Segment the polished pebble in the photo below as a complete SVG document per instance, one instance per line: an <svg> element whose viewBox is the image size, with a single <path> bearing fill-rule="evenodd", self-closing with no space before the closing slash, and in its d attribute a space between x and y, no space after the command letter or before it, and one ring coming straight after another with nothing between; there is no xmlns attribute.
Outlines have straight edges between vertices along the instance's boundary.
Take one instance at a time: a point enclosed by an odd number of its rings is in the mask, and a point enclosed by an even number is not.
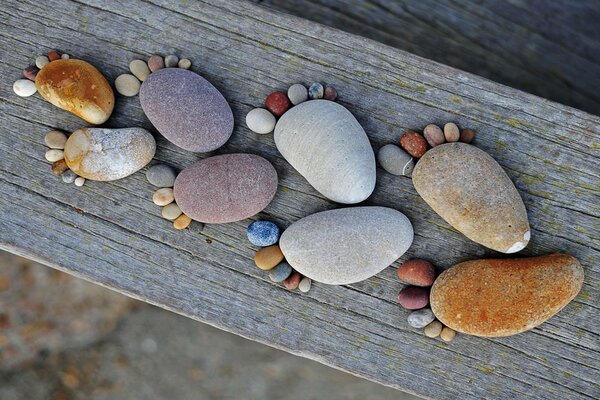
<svg viewBox="0 0 600 400"><path fill-rule="evenodd" d="M164 218L168 220L174 220L181 215L182 215L182 211L176 203L171 203L165 206L164 206L161 213L163 217Z"/></svg>
<svg viewBox="0 0 600 400"><path fill-rule="evenodd" d="M389 173L400 176L411 176L414 166L414 161L412 157L398 146L391 144L387 144L379 149L377 155L377 159L381 167Z"/></svg>
<svg viewBox="0 0 600 400"><path fill-rule="evenodd" d="M284 286L289 290L294 290L298 287L302 277L298 272L294 271L288 278L284 280Z"/></svg>
<svg viewBox="0 0 600 400"><path fill-rule="evenodd" d="M46 160L53 163L62 159L64 159L64 152L63 150L55 149L49 149L45 154L45 156Z"/></svg>
<svg viewBox="0 0 600 400"><path fill-rule="evenodd" d="M291 106L290 100L288 98L284 93L280 92L273 92L266 97L265 104L266 109L270 111L271 113L277 117L281 117Z"/></svg>
<svg viewBox="0 0 600 400"><path fill-rule="evenodd" d="M85 182L85 178L81 177L77 177L74 182L75 185L79 187L83 186Z"/></svg>
<svg viewBox="0 0 600 400"><path fill-rule="evenodd" d="M148 182L157 187L162 188L168 188L173 187L177 174L174 168L168 165L164 164L157 164L152 166L147 170L146 175Z"/></svg>
<svg viewBox="0 0 600 400"><path fill-rule="evenodd" d="M187 69L191 68L192 63L191 62L189 59L183 58L185 59L180 59L178 63L178 67L183 69Z"/></svg>
<svg viewBox="0 0 600 400"><path fill-rule="evenodd" d="M434 147L441 144L445 143L445 138L444 133L440 127L434 124L430 124L425 127L423 131L423 135L431 147Z"/></svg>
<svg viewBox="0 0 600 400"><path fill-rule="evenodd" d="M115 87L118 93L122 94L121 95L129 97L137 95L139 92L141 84L139 80L134 75L128 74L122 74L116 78L115 83Z"/></svg>
<svg viewBox="0 0 600 400"><path fill-rule="evenodd" d="M423 328L435 320L435 317L431 309L427 308L415 311L411 312L408 317L408 323L411 327L416 328Z"/></svg>
<svg viewBox="0 0 600 400"><path fill-rule="evenodd" d="M20 79L15 81L13 85L13 90L18 96L23 97L27 97L31 96L36 93L37 90L34 82L28 79Z"/></svg>
<svg viewBox="0 0 600 400"><path fill-rule="evenodd" d="M45 143L49 148L54 149L64 149L67 138L66 134L60 131L54 130L46 134L44 139Z"/></svg>
<svg viewBox="0 0 600 400"><path fill-rule="evenodd" d="M56 51L55 50L48 52L48 54L47 55L50 62L55 61L61 59L61 58L60 54Z"/></svg>
<svg viewBox="0 0 600 400"><path fill-rule="evenodd" d="M308 90L308 97L311 99L319 99L323 98L324 92L324 88L322 84L316 82L316 83L311 84Z"/></svg>
<svg viewBox="0 0 600 400"><path fill-rule="evenodd" d="M440 337L443 341L448 342L452 341L455 337L456 335L456 331L448 327L443 327L443 328L440 333Z"/></svg>
<svg viewBox="0 0 600 400"><path fill-rule="evenodd" d="M47 56L41 55L35 58L35 64L37 68L41 69L50 62Z"/></svg>
<svg viewBox="0 0 600 400"><path fill-rule="evenodd" d="M311 279L307 277L303 277L299 284L298 288L301 292L306 293L310 290L312 283Z"/></svg>
<svg viewBox="0 0 600 400"><path fill-rule="evenodd" d="M52 173L57 175L61 175L62 174L67 170L69 169L64 159L62 159L52 163Z"/></svg>
<svg viewBox="0 0 600 400"><path fill-rule="evenodd" d="M400 140L400 144L403 149L413 157L418 158L422 157L426 153L429 148L428 144L424 137L418 133L413 131L407 131L401 136Z"/></svg>
<svg viewBox="0 0 600 400"><path fill-rule="evenodd" d="M455 142L459 141L460 137L460 133L459 129L457 125L451 122L444 124L444 136L447 142Z"/></svg>
<svg viewBox="0 0 600 400"><path fill-rule="evenodd" d="M254 261L257 267L263 270L270 270L279 264L285 258L278 245L273 245L266 247L262 248L257 251L254 257Z"/></svg>
<svg viewBox="0 0 600 400"><path fill-rule="evenodd" d="M165 66L163 57L159 55L152 55L148 60L147 64L151 72L155 72L156 71L164 68Z"/></svg>
<svg viewBox="0 0 600 400"><path fill-rule="evenodd" d="M70 58L69 54L64 53L61 55L61 59L70 59Z"/></svg>
<svg viewBox="0 0 600 400"><path fill-rule="evenodd" d="M173 188L161 188L154 192L152 199L154 203L155 204L159 206L165 206L173 202L174 200Z"/></svg>
<svg viewBox="0 0 600 400"><path fill-rule="evenodd" d="M151 72L146 62L145 62L141 60L132 60L129 65L130 70L133 75L141 81L143 82Z"/></svg>
<svg viewBox="0 0 600 400"><path fill-rule="evenodd" d="M272 281L277 283L282 282L290 276L292 272L292 269L290 265L284 262L285 263L281 263L276 267L269 271L269 277Z"/></svg>
<svg viewBox="0 0 600 400"><path fill-rule="evenodd" d="M263 247L272 245L278 242L280 235L280 230L278 226L274 223L269 221L256 221L248 226L247 231L247 236L249 240L253 245Z"/></svg>
<svg viewBox="0 0 600 400"><path fill-rule="evenodd" d="M475 131L471 129L465 129L461 131L460 137L460 141L466 143L471 143L475 135Z"/></svg>
<svg viewBox="0 0 600 400"><path fill-rule="evenodd" d="M182 230L188 227L192 221L190 217L185 214L181 214L180 216L175 219L173 223L173 227L178 230Z"/></svg>
<svg viewBox="0 0 600 400"><path fill-rule="evenodd" d="M77 176L73 171L69 170L66 170L62 175L62 179L64 183L68 183L69 184L74 182L77 177Z"/></svg>
<svg viewBox="0 0 600 400"><path fill-rule="evenodd" d="M287 93L289 99L293 106L302 103L308 99L308 90L304 85L300 84L295 84L290 86Z"/></svg>
<svg viewBox="0 0 600 400"><path fill-rule="evenodd" d="M335 101L337 97L337 92L335 88L331 86L327 86L324 91L323 99L331 101Z"/></svg>
<svg viewBox="0 0 600 400"><path fill-rule="evenodd" d="M176 67L178 66L179 58L175 55L167 55L164 60L165 66L165 67L169 68Z"/></svg>
<svg viewBox="0 0 600 400"><path fill-rule="evenodd" d="M443 326L441 322L436 320L435 320L429 324L424 328L424 332L425 336L432 338L439 336L442 330Z"/></svg>
<svg viewBox="0 0 600 400"><path fill-rule="evenodd" d="M428 289L420 287L412 286L408 286L401 290L398 295L398 301L402 307L408 310L414 310L421 309L425 307L429 304L429 293Z"/></svg>
<svg viewBox="0 0 600 400"><path fill-rule="evenodd" d="M434 284L436 276L435 268L432 263L426 260L416 258L405 261L398 269L397 274L399 279L403 282L411 285L423 287L428 287Z"/></svg>
<svg viewBox="0 0 600 400"><path fill-rule="evenodd" d="M275 127L276 123L276 118L271 112L266 109L262 108L255 108L248 113L246 117L246 124L250 130L256 133L261 134L267 134L273 131Z"/></svg>
<svg viewBox="0 0 600 400"><path fill-rule="evenodd" d="M35 79L39 70L36 65L32 65L28 67L26 67L23 71L23 75L28 79L35 82Z"/></svg>

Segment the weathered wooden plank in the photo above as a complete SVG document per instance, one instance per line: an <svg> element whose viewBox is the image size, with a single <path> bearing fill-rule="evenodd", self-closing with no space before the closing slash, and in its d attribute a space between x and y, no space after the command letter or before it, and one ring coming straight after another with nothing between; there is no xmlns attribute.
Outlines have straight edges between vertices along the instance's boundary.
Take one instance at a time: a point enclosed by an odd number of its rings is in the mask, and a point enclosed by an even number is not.
<svg viewBox="0 0 600 400"><path fill-rule="evenodd" d="M0 186L0 246L129 295L241 335L422 396L442 398L510 398L520 394L541 398L595 398L600 392L597 312L599 308L599 148L600 118L411 55L371 41L242 2L139 2L127 0L83 3L60 1L45 6L32 1L9 1L0 12L5 25L0 32L0 72L7 84L0 86ZM260 215L286 225L315 211L337 207L314 191L277 153L272 138L251 134L242 123L246 112L274 89L283 89L293 82L320 80L337 86L341 100L365 127L375 148L398 139L402 130L452 120L480 131L476 144L492 154L504 166L522 194L529 211L534 236L524 255L566 250L580 259L586 271L585 287L575 301L554 318L531 332L508 338L488 340L460 335L451 345L428 339L407 327L405 314L393 300L400 287L393 267L364 282L339 288L316 284L307 295L286 292L252 265L253 249L244 237L248 222L207 226L203 232L174 232L150 200L152 189L141 173L113 183L87 182L83 188L60 184L44 160L43 134L51 127L74 131L82 121L47 104L38 97L23 99L13 96L9 83L20 76L20 68L40 52L55 47L92 62L113 80L133 58L173 49L195 62L194 68L221 89L234 110L237 125L232 139L219 153L245 151L263 155L274 164L280 176L280 188L272 204ZM445 267L462 260L494 254L465 239L430 211L414 190L409 179L393 177L379 170L377 189L366 203L390 206L406 213L415 225L416 241L405 257L424 256ZM107 126L149 126L136 99L118 98L117 109ZM159 137L157 159L182 167L205 155L186 154Z"/></svg>

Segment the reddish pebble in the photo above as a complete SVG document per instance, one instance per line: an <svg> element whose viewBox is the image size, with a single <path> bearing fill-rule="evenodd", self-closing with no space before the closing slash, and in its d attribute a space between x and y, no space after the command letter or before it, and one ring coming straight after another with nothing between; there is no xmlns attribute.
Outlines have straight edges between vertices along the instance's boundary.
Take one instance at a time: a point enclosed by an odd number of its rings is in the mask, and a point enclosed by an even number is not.
<svg viewBox="0 0 600 400"><path fill-rule="evenodd" d="M330 86L327 86L324 91L324 94L323 99L333 101L337 98L337 92L335 88Z"/></svg>
<svg viewBox="0 0 600 400"><path fill-rule="evenodd" d="M39 70L35 65L33 65L24 69L23 74L26 78L32 81L35 81L35 79Z"/></svg>
<svg viewBox="0 0 600 400"><path fill-rule="evenodd" d="M147 64L151 72L155 72L156 71L164 68L165 66L163 57L159 55L152 55L148 60Z"/></svg>
<svg viewBox="0 0 600 400"><path fill-rule="evenodd" d="M57 60L61 58L60 54L56 51L53 50L48 53L47 56L49 60L49 61L53 61Z"/></svg>
<svg viewBox="0 0 600 400"><path fill-rule="evenodd" d="M295 271L286 279L285 279L283 283L285 287L289 290L295 290L299 285L300 281L302 277L297 271Z"/></svg>
<svg viewBox="0 0 600 400"><path fill-rule="evenodd" d="M408 131L404 133L400 139L400 144L402 148L406 151L413 157L418 158L422 157L429 148L429 146L426 140L423 136L416 132L412 131Z"/></svg>
<svg viewBox="0 0 600 400"><path fill-rule="evenodd" d="M69 169L64 158L53 163L52 164L52 172L57 175L61 175L62 174L67 170Z"/></svg>
<svg viewBox="0 0 600 400"><path fill-rule="evenodd" d="M435 267L429 261L421 259L410 259L402 264L397 271L397 274L400 280L409 284L422 287L427 287L433 285L436 275Z"/></svg>
<svg viewBox="0 0 600 400"><path fill-rule="evenodd" d="M408 310L417 310L426 307L429 303L429 291L427 288L412 286L408 286L400 291L398 295L398 301L402 307Z"/></svg>
<svg viewBox="0 0 600 400"><path fill-rule="evenodd" d="M279 92L273 92L266 98L265 103L265 107L272 113L277 117L281 116L292 106L286 94Z"/></svg>
<svg viewBox="0 0 600 400"><path fill-rule="evenodd" d="M460 134L460 141L466 143L471 143L474 137L475 133L475 131L471 129L464 129Z"/></svg>

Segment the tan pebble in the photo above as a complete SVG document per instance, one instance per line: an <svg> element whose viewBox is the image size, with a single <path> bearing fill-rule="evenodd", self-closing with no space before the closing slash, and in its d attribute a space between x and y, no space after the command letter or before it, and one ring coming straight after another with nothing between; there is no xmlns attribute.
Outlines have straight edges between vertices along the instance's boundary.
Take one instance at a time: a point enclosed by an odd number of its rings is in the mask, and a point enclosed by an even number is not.
<svg viewBox="0 0 600 400"><path fill-rule="evenodd" d="M190 217L184 214L182 214L174 220L173 225L175 229L180 230L187 228L190 224L192 220Z"/></svg>
<svg viewBox="0 0 600 400"><path fill-rule="evenodd" d="M162 188L160 189L159 189L153 194L152 199L155 204L161 206L165 206L173 202L174 200L174 193L172 188Z"/></svg>
<svg viewBox="0 0 600 400"><path fill-rule="evenodd" d="M62 159L57 161L52 164L52 172L57 175L61 175L62 174L67 170L69 169L64 159Z"/></svg>
<svg viewBox="0 0 600 400"><path fill-rule="evenodd" d="M143 82L151 72L146 62L145 62L141 60L132 60L129 65L130 70L133 75L141 81Z"/></svg>
<svg viewBox="0 0 600 400"><path fill-rule="evenodd" d="M471 129L465 129L461 131L460 137L460 141L466 143L471 143L475 135L475 131Z"/></svg>
<svg viewBox="0 0 600 400"><path fill-rule="evenodd" d="M301 292L306 293L310 290L312 282L310 278L306 277L302 278L299 284L298 288Z"/></svg>
<svg viewBox="0 0 600 400"><path fill-rule="evenodd" d="M46 160L50 162L55 162L64 159L64 152L63 150L51 149L46 152L45 155Z"/></svg>
<svg viewBox="0 0 600 400"><path fill-rule="evenodd" d="M61 59L70 59L70 58L69 54L64 53L61 55Z"/></svg>
<svg viewBox="0 0 600 400"><path fill-rule="evenodd" d="M139 80L134 75L128 74L122 74L116 78L115 83L115 87L118 93L122 94L121 95L129 97L137 95L139 92L141 84Z"/></svg>
<svg viewBox="0 0 600 400"><path fill-rule="evenodd" d="M173 202L165 206L162 210L162 217L168 220L174 220L181 215L182 215L182 211L181 210L177 204Z"/></svg>
<svg viewBox="0 0 600 400"><path fill-rule="evenodd" d="M424 332L425 336L432 338L439 336L442 330L443 326L441 322L437 320L435 320L429 324L424 328Z"/></svg>
<svg viewBox="0 0 600 400"><path fill-rule="evenodd" d="M75 185L79 187L83 186L85 182L85 178L81 177L77 177L74 182Z"/></svg>
<svg viewBox="0 0 600 400"><path fill-rule="evenodd" d="M273 246L264 247L257 251L254 257L254 260L257 267L263 270L270 270L280 263L283 260L284 256L280 249L278 245L271 245Z"/></svg>
<svg viewBox="0 0 600 400"><path fill-rule="evenodd" d="M46 65L50 62L49 61L48 57L44 55L39 55L41 56L36 57L35 61L35 65L40 69L41 69Z"/></svg>
<svg viewBox="0 0 600 400"><path fill-rule="evenodd" d="M456 142L458 141L460 137L460 133L459 129L457 125L451 122L450 122L444 125L444 136L447 142Z"/></svg>
<svg viewBox="0 0 600 400"><path fill-rule="evenodd" d="M178 65L179 68L185 69L189 69L191 66L191 61L188 59L184 59L186 58L179 60Z"/></svg>
<svg viewBox="0 0 600 400"><path fill-rule="evenodd" d="M440 333L440 337L443 341L448 342L452 341L454 339L456 335L456 331L448 327L443 327L443 328Z"/></svg>
<svg viewBox="0 0 600 400"><path fill-rule="evenodd" d="M60 131L55 130L47 133L44 140L47 146L52 149L60 149L60 150L64 149L67 138L66 134Z"/></svg>

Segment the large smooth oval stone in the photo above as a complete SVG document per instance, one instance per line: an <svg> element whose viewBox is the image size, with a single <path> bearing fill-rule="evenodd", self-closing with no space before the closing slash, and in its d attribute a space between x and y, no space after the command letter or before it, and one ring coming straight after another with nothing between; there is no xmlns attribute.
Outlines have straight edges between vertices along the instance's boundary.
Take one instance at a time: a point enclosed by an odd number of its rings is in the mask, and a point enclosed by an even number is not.
<svg viewBox="0 0 600 400"><path fill-rule="evenodd" d="M274 139L280 153L314 188L326 197L339 203L350 204L358 203L369 197L374 190L376 178L375 156L365 131L351 113L344 107L332 101L320 100L312 100L300 104L287 111L279 120L275 128Z"/></svg>
<svg viewBox="0 0 600 400"><path fill-rule="evenodd" d="M196 162L182 171L175 180L174 189L175 200L182 211L194 220L206 223L225 223L237 221L253 216L263 210L271 201L276 193L278 180L276 171L269 161L257 155L236 153L210 157Z"/></svg>
<svg viewBox="0 0 600 400"><path fill-rule="evenodd" d="M47 64L40 70L35 79L36 88L42 97L49 102L58 107L73 113L88 122L94 124L102 124L111 116L115 103L114 92L105 77L93 66L85 61L72 59L60 59Z"/></svg>
<svg viewBox="0 0 600 400"><path fill-rule="evenodd" d="M413 228L408 218L399 211L387 207L369 206L337 209L316 213L299 220L286 229L282 235L279 244L287 262L300 273L316 281L328 284L338 285L354 283L364 280L380 272L405 253L413 242Z"/></svg>
<svg viewBox="0 0 600 400"><path fill-rule="evenodd" d="M499 164L488 154L474 146L464 143L448 143L431 148L418 162L412 174L414 187L427 204L447 222L470 239L491 249L505 253L512 253L522 250L527 244L530 238L530 229L525 206L515 186Z"/></svg>
<svg viewBox="0 0 600 400"><path fill-rule="evenodd" d="M457 264L441 274L433 285L430 296L431 308L438 319L445 325L457 331L478 336L489 337L509 336L532 329L555 315L573 299L582 287L584 276L583 269L575 257L564 254L553 254L546 256L510 259L485 259L469 261Z"/></svg>
<svg viewBox="0 0 600 400"><path fill-rule="evenodd" d="M101 181L110 181L123 178L141 169L151 161L155 153L156 145L154 138L148 131L142 128L126 128L116 129L94 128L82 128L72 133L65 145L64 154L65 160L68 166L74 173L87 179Z"/></svg>
<svg viewBox="0 0 600 400"><path fill-rule="evenodd" d="M150 74L142 84L140 90L140 101L143 111L154 126L166 139L185 150L196 152L207 152L212 151L224 145L232 134L234 122L231 108L221 93L208 81L194 72L179 68L164 68Z"/></svg>

